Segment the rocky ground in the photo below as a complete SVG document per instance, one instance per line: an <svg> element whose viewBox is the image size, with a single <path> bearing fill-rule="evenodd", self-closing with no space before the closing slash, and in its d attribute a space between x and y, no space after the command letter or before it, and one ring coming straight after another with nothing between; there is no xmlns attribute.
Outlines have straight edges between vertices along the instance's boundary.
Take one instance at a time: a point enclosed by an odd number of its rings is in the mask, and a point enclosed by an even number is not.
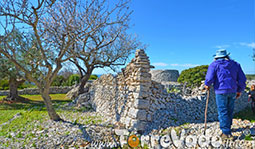
<svg viewBox="0 0 255 149"><path fill-rule="evenodd" d="M126 138L124 136L124 145L126 142L127 137L132 134L137 134L134 132L130 132L126 130L109 123L101 117L95 112L86 112L82 113L75 113L67 115L66 113L62 113L61 117L67 121L54 122L49 120L41 121L34 121L32 129L25 129L21 131L10 132L8 137L0 137L0 147L3 148L107 148L119 147L120 143L123 138L120 137L121 131L126 132ZM235 141L222 142L221 148L255 148L255 144L254 140L246 140L248 139L252 139L252 135L254 135L255 124L247 120L234 119L233 124L233 136L235 136ZM154 129L148 132L143 136L160 136L169 135L171 130L175 130L177 134L183 130L185 131L184 136L193 135L197 137L203 135L204 129L204 123L188 123L180 125L173 120L172 123L173 125L166 128L162 128ZM207 130L206 135L210 137L216 136L220 134L220 131L218 122L210 122L207 126ZM155 146L160 145L160 137L157 142L157 140L153 143L149 142L145 143L147 148L152 148L151 145ZM175 148L173 143L169 145L169 148ZM4 125L8 125L8 121L7 123L0 125L1 130ZM14 119L19 116L20 115L15 115ZM23 137L25 136L31 136L29 137ZM124 147L128 147L125 144Z"/></svg>

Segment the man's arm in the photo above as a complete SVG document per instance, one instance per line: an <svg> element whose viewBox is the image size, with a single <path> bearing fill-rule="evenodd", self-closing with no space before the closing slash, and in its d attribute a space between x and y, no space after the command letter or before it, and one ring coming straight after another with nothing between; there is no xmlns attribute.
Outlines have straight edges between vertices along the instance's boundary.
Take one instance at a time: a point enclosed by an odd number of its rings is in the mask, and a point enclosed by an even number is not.
<svg viewBox="0 0 255 149"><path fill-rule="evenodd" d="M205 89L209 90L210 89L210 85L215 81L215 65L213 65L213 63L209 65L206 76L205 81Z"/></svg>
<svg viewBox="0 0 255 149"><path fill-rule="evenodd" d="M241 64L238 64L238 68L237 83L237 93L236 98L239 98L241 96L241 92L244 91L244 90L246 86L246 77L240 65Z"/></svg>

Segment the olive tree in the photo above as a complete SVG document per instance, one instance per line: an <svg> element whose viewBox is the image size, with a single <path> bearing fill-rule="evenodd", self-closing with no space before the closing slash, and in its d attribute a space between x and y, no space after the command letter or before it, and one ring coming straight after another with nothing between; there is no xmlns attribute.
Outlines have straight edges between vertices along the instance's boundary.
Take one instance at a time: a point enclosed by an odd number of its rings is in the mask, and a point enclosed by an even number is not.
<svg viewBox="0 0 255 149"><path fill-rule="evenodd" d="M57 2L54 0L38 0L37 3L33 3L26 0L1 0L0 5L1 28L0 30L5 32L1 34L0 43L4 45L0 47L0 52L10 61L15 65L15 67L24 73L24 77L35 84L39 89L42 97L46 106L48 113L51 119L57 121L61 119L54 109L52 103L51 98L49 94L50 85L56 76L59 71L62 67L62 63L68 60L71 57L66 57L65 54L69 48L75 41L76 37L69 28L72 28L69 26L62 28L61 26L61 31L57 30L53 32L47 24L50 19L50 24L54 24L56 28L60 27L59 22L54 22L50 11L55 11L50 8ZM13 43L16 38L9 38L14 30L20 30L23 39L28 41L30 40L34 40L33 45L34 46L28 47L21 45L17 48ZM34 39L32 39L30 35L32 32ZM24 60L20 60L21 57ZM23 57L19 56L23 55Z"/></svg>
<svg viewBox="0 0 255 149"><path fill-rule="evenodd" d="M126 0L111 1L109 0L41 0L34 1L24 0L2 0L0 3L0 32L1 36L0 41L4 46L0 48L0 52L20 70L24 73L24 77L35 84L39 89L46 106L49 115L52 120L62 120L53 108L51 99L49 95L49 88L54 79L62 67L64 62L69 61L73 62L86 76L82 78L82 82L86 82L93 70L98 67L110 67L124 63L131 51L137 47L138 43L136 39L126 32L129 27L128 22L132 11L130 11L128 5L130 1ZM23 39L28 41L32 39L31 34L33 34L33 46L29 47L20 46L20 50L10 43L15 39L9 37L14 30L19 30L23 37ZM23 61L19 61L21 52L23 56Z"/></svg>
<svg viewBox="0 0 255 149"><path fill-rule="evenodd" d="M0 76L1 80L0 81L4 79L8 79L9 81L9 94L5 99L5 100L18 101L22 101L24 98L18 95L18 86L25 82L25 79L23 79L21 74L20 73L20 72L4 55L0 54Z"/></svg>
<svg viewBox="0 0 255 149"><path fill-rule="evenodd" d="M13 63L7 58L4 54L0 53L0 67L1 71L0 74L0 78L9 80L9 90L10 90L9 94L6 99L9 100L23 100L24 98L18 95L18 86L25 82L25 77L23 72ZM22 49L28 49L32 47L34 43L33 42L35 41L33 35L29 33L29 40L26 40L22 34L17 30L13 30L5 39L5 41L8 41L8 45L16 49L15 57L16 61L25 68L28 66L27 63L31 63L27 61L27 53ZM3 41L2 43L1 41L0 46L0 47L4 49L8 49L7 48Z"/></svg>
<svg viewBox="0 0 255 149"><path fill-rule="evenodd" d="M137 40L136 36L128 33L130 16L132 12L129 7L130 0L121 0L113 2L109 6L109 1L105 0L102 0L92 4L90 13L79 11L74 11L74 16L82 16L86 15L85 19L78 17L80 19L86 24L89 24L83 27L90 26L88 34L84 36L79 36L76 41L68 51L68 55L73 55L70 60L78 69L81 79L78 91L78 95L84 92L84 87L86 83L89 79L94 69L99 68L103 68L108 67L115 71L120 65L125 65L128 58L131 53L137 48L143 45ZM68 3L69 6L65 8L67 9L73 5L80 5L77 0L73 0ZM64 17L68 20L68 16L65 14L55 14L59 16ZM80 28L76 31L82 30L84 28Z"/></svg>

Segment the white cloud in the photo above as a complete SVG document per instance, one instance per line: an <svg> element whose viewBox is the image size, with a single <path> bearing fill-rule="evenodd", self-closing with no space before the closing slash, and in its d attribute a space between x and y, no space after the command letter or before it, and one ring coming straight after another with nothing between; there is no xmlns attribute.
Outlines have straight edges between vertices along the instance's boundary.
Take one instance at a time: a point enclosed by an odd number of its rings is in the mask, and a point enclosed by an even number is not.
<svg viewBox="0 0 255 149"><path fill-rule="evenodd" d="M216 48L222 49L223 48L224 49L230 47L230 45L217 45Z"/></svg>
<svg viewBox="0 0 255 149"><path fill-rule="evenodd" d="M255 42L249 43L241 42L240 45L249 47L254 48L255 48Z"/></svg>
<svg viewBox="0 0 255 149"><path fill-rule="evenodd" d="M157 66L164 67L168 66L177 67L195 67L200 65L198 64L176 64L178 63L173 64L169 64L161 62L157 62L159 63L152 63L153 66Z"/></svg>
<svg viewBox="0 0 255 149"><path fill-rule="evenodd" d="M163 67L168 66L168 64L161 62L157 62L159 63L152 63L153 66L162 66Z"/></svg>
<svg viewBox="0 0 255 149"><path fill-rule="evenodd" d="M175 66L180 67L195 67L200 65L198 64L169 64L172 66L177 67Z"/></svg>

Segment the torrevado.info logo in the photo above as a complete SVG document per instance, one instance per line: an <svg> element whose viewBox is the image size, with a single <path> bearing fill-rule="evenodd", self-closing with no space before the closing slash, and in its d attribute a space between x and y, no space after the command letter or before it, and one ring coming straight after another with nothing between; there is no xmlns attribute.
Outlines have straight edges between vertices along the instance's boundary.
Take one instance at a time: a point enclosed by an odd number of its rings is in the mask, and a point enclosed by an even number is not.
<svg viewBox="0 0 255 149"><path fill-rule="evenodd" d="M215 148L224 147L228 147L241 148L245 146L244 140L231 141L223 142L223 141L219 135L213 135L215 136L209 135L198 135L190 134L192 135L187 135L185 130L181 130L181 131L178 136L176 130L172 129L171 129L170 133L162 136L156 135L135 135L137 134L129 135L127 134L127 130L123 130L123 131L119 130L116 134L120 136L120 144L123 148L124 144L128 144L131 147L138 147L140 143L141 147L144 147L146 143L150 148L160 147L167 148L174 146L177 148L190 148L197 147L197 145L202 148L212 147Z"/></svg>

